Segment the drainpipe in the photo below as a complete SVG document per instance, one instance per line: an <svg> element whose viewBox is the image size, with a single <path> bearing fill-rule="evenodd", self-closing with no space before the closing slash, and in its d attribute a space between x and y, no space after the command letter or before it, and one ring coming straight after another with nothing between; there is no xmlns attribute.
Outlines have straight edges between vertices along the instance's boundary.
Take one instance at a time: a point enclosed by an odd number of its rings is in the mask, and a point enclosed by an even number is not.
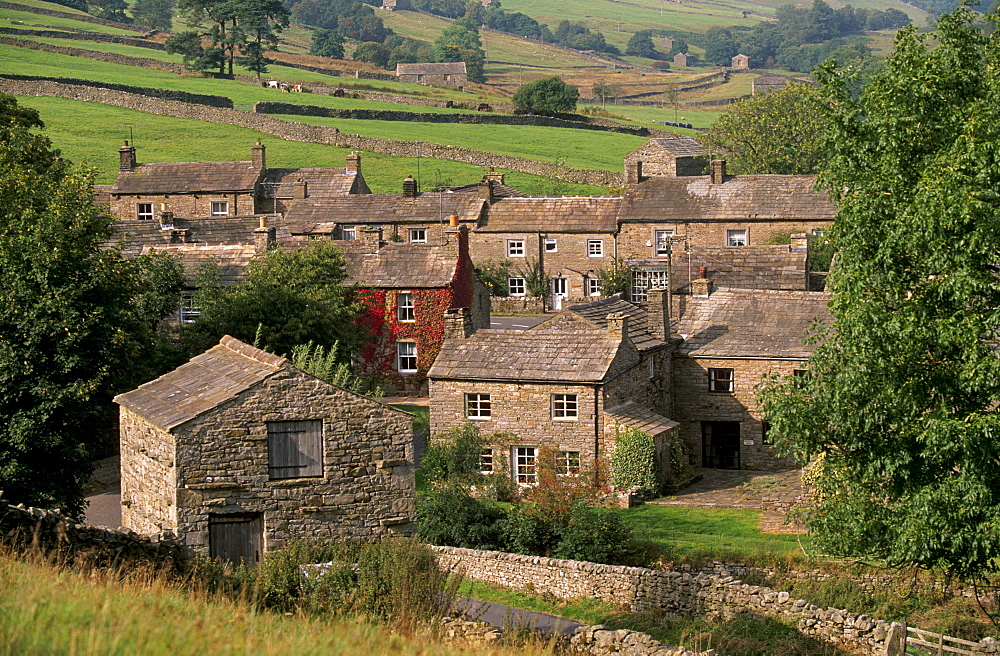
<svg viewBox="0 0 1000 656"><path fill-rule="evenodd" d="M600 483L599 477L600 439L600 432L599 415L600 413L598 405L599 397L599 386L595 385L594 388L594 425L595 455L595 484Z"/></svg>

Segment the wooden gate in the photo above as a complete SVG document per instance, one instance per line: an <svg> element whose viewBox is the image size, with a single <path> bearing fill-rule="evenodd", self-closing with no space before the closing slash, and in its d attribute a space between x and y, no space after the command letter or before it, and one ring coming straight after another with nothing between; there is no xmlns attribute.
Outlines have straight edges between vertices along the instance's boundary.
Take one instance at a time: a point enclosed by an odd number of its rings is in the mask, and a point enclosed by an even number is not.
<svg viewBox="0 0 1000 656"><path fill-rule="evenodd" d="M210 557L236 566L242 564L255 568L259 564L263 541L263 522L261 513L242 513L238 514L209 515L209 537Z"/></svg>

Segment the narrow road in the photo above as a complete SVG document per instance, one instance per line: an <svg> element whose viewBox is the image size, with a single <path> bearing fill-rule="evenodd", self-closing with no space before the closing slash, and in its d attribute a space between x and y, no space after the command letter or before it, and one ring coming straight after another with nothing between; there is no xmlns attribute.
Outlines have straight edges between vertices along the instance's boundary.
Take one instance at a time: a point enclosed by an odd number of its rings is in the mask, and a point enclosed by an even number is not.
<svg viewBox="0 0 1000 656"><path fill-rule="evenodd" d="M514 608L490 602L462 596L457 596L455 609L466 619L487 623L506 631L526 628L546 636L555 634L566 635L571 634L577 628L585 625L577 621L551 614Z"/></svg>

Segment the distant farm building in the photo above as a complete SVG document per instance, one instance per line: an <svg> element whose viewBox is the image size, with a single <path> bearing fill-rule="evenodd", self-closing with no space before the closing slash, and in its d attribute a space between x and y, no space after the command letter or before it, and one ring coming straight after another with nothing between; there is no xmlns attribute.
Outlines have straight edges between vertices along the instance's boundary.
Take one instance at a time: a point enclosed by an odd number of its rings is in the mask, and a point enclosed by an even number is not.
<svg viewBox="0 0 1000 656"><path fill-rule="evenodd" d="M686 67L694 65L695 57L688 53L679 53L674 56L673 61L673 66L682 66Z"/></svg>
<svg viewBox="0 0 1000 656"><path fill-rule="evenodd" d="M396 74L400 82L414 83L435 86L456 88L461 92L468 83L466 64L462 62L443 62L439 63L427 63L397 64Z"/></svg>
<svg viewBox="0 0 1000 656"><path fill-rule="evenodd" d="M743 54L738 54L731 58L731 68L735 69L746 70L751 69L750 61L749 57Z"/></svg>

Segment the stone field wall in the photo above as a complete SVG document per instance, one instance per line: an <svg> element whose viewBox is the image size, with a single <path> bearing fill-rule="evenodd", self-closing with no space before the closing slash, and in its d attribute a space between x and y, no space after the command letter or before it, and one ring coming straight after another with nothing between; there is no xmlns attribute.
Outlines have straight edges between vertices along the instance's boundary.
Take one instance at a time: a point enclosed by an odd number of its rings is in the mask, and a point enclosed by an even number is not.
<svg viewBox="0 0 1000 656"><path fill-rule="evenodd" d="M82 22L86 22L129 30L136 30L137 26L110 20L99 18L91 15L52 10L15 3L4 2L0 2L0 9L3 9L26 12L54 17L65 18Z"/></svg>
<svg viewBox="0 0 1000 656"><path fill-rule="evenodd" d="M115 35L103 33L84 31L52 30L42 29L24 29L4 27L0 27L0 34L7 34L55 38L67 38L82 41L88 41L118 44L163 51L166 47L162 44L127 35Z"/></svg>
<svg viewBox="0 0 1000 656"><path fill-rule="evenodd" d="M71 86L79 86L125 92L150 97L208 106L226 108L233 108L233 102L227 97L213 95L192 93L174 90L152 88L101 82L75 78L47 77L12 74L0 74L0 78L17 81L30 82L46 81Z"/></svg>

